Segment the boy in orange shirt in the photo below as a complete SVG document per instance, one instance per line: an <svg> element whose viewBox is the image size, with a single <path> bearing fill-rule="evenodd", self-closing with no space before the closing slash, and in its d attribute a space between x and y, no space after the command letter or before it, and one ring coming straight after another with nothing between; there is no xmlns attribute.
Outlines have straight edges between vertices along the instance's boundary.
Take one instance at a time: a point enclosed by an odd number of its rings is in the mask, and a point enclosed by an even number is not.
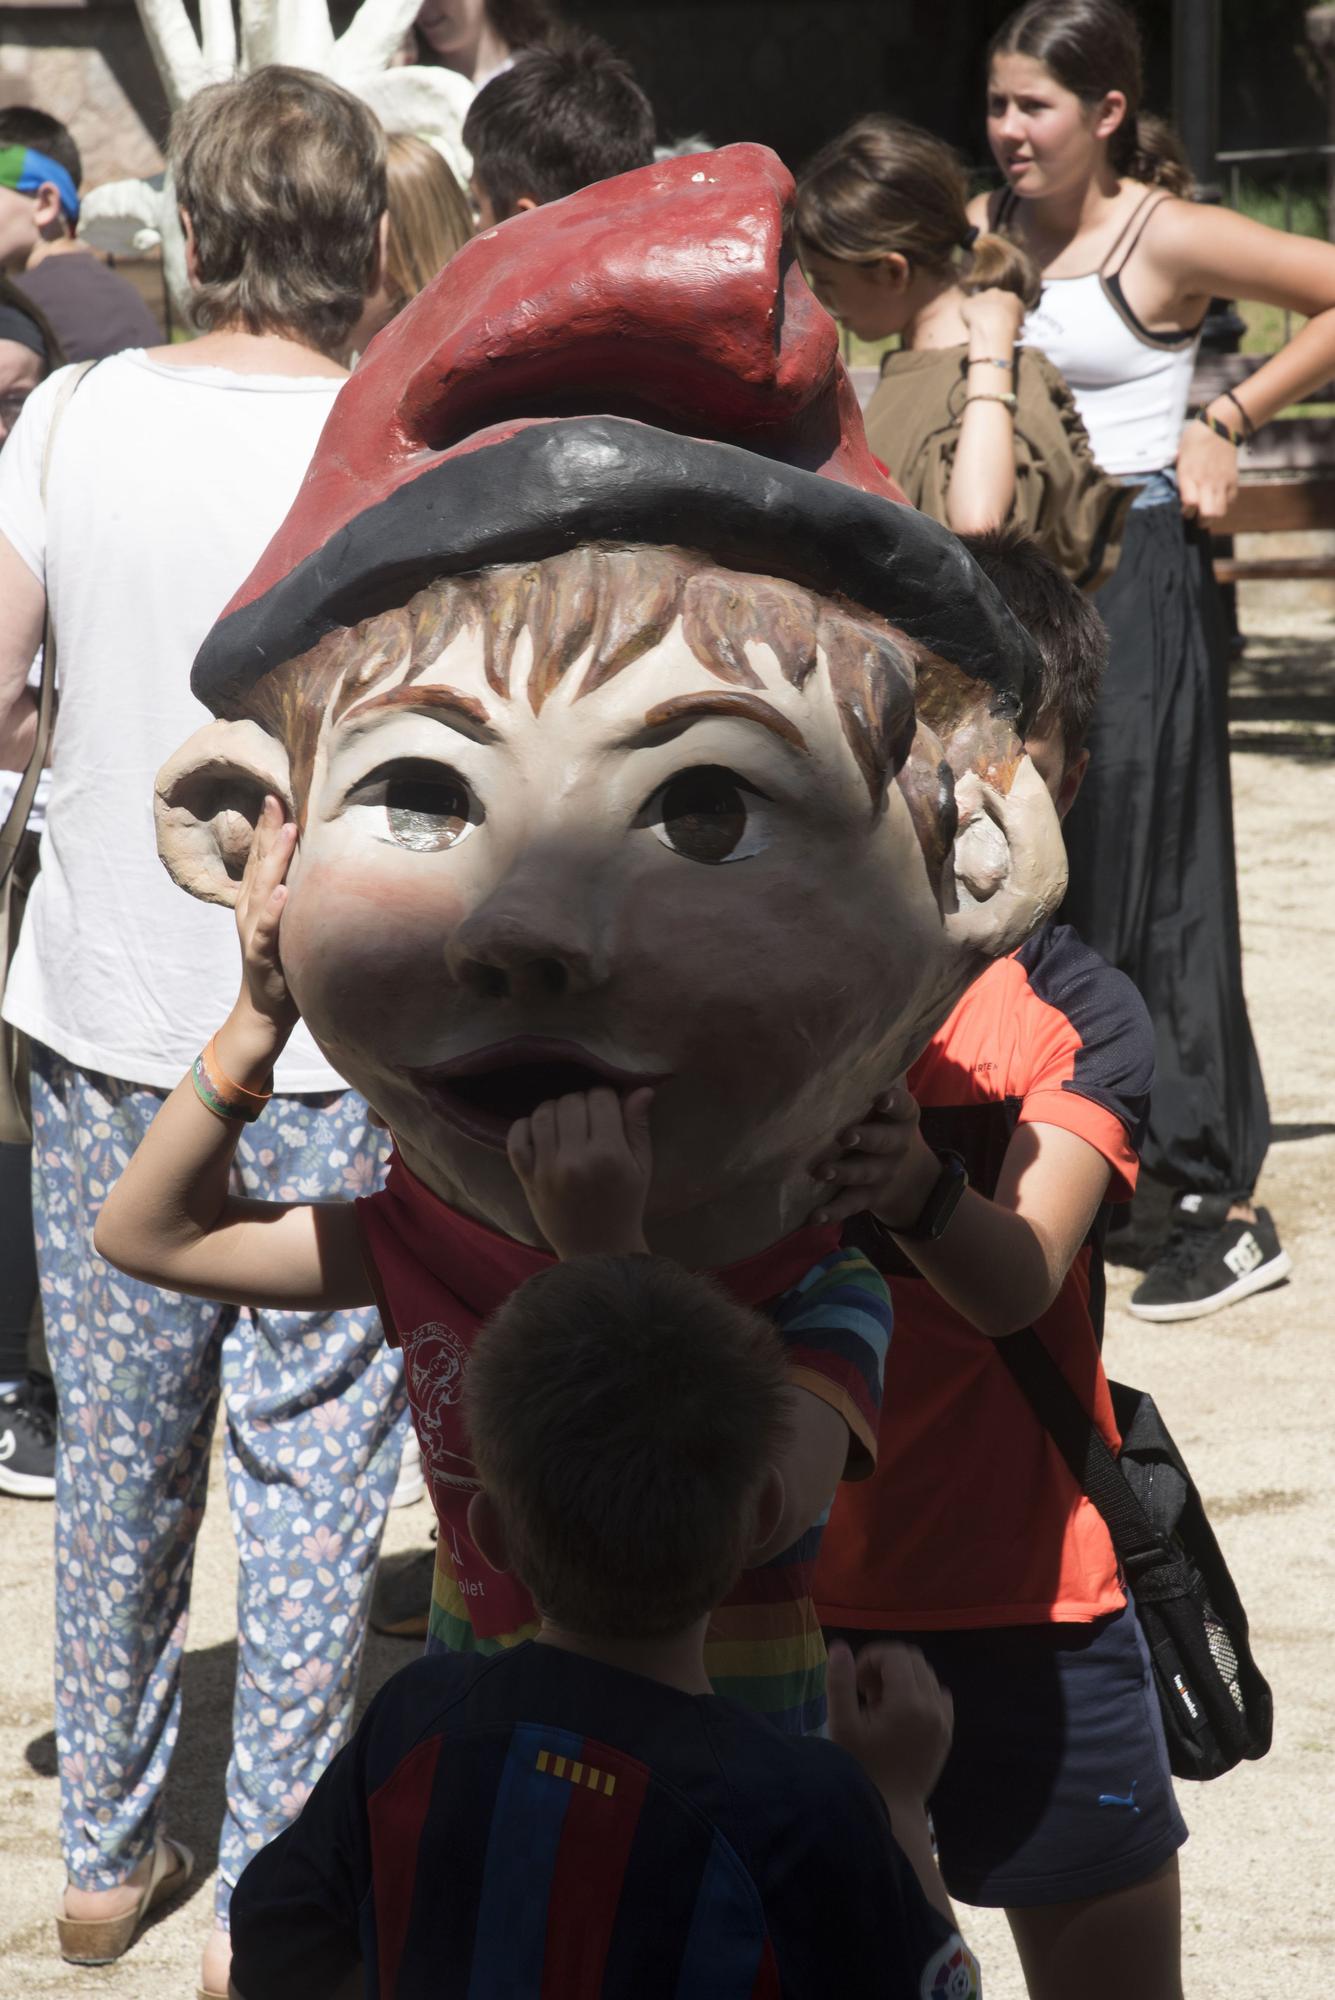
<svg viewBox="0 0 1335 2000"><path fill-rule="evenodd" d="M1181 1990L1177 1850L1187 1833L1174 1799L1147 1651L1102 1518L1076 1484L993 1343L1032 1325L1112 1447L1119 1443L1100 1355L1104 1296L1101 1248L1110 1203L1130 1199L1153 1069L1152 1030L1140 995L1066 926L1050 925L975 982L908 1074L823 1167L833 1193L821 1217L858 1217L846 1230L890 1277L896 1314L875 1475L837 1497L818 1565L816 1595L823 1622L858 1646L879 1634L915 1640L955 1699L956 1739L931 1804L945 1882L961 1901L1005 1907L1034 2000L1080 1992L1084 2000L1136 1991L1148 2000L1177 2000ZM1043 654L1043 687L1026 747L1063 816L1075 798L1089 756L1083 745L1106 656L1106 634L1090 603L1024 538L1005 531L967 544Z"/></svg>

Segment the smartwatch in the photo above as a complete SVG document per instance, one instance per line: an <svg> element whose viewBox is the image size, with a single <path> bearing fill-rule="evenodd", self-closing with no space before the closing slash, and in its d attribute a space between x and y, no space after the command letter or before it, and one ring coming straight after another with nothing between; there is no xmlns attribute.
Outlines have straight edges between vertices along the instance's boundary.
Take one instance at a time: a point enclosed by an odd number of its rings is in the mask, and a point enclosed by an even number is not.
<svg viewBox="0 0 1335 2000"><path fill-rule="evenodd" d="M907 1241L936 1241L941 1237L949 1223L969 1182L969 1176L964 1160L954 1151L943 1151L936 1154L940 1167L940 1172L914 1224L909 1228L899 1227L893 1233Z"/></svg>

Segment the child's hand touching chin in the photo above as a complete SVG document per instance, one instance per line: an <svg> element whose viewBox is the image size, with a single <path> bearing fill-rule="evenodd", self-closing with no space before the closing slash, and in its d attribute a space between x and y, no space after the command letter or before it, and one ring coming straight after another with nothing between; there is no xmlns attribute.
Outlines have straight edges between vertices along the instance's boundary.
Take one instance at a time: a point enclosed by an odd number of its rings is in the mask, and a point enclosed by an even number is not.
<svg viewBox="0 0 1335 2000"><path fill-rule="evenodd" d="M918 1105L902 1080L876 1100L863 1122L838 1133L835 1149L816 1162L812 1170L816 1180L826 1184L820 1203L810 1219L815 1223L836 1222L868 1210L890 1229L912 1227L942 1170L940 1161L920 1133Z"/></svg>
<svg viewBox="0 0 1335 2000"><path fill-rule="evenodd" d="M524 1188L536 1224L562 1261L584 1254L646 1252L643 1219L653 1168L648 1118L654 1091L644 1087L633 1090L622 1100L612 1088L604 1087L542 1103L531 1116L514 1122L506 1142L509 1159Z"/></svg>

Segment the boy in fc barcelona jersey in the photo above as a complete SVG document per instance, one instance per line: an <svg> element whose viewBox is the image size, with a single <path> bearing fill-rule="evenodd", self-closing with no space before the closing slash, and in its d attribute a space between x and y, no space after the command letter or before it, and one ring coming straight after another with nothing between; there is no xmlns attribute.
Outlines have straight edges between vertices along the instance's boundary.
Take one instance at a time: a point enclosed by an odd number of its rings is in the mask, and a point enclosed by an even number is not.
<svg viewBox="0 0 1335 2000"><path fill-rule="evenodd" d="M526 1281L476 1341L463 1397L481 1486L470 1504L470 1534L491 1564L522 1576L543 1614L536 1639L490 1656L427 1657L389 1681L295 1823L249 1865L232 1903L234 2000L290 2000L293 1993L507 2000L782 2000L836 1993L971 1998L980 1985L932 1862L923 1801L949 1744L950 1706L918 1652L894 1644L830 1659L831 1741L795 1738L711 1690L703 1653L710 1614L783 1503L777 1473L787 1409L784 1350L771 1325L666 1259L578 1257Z"/></svg>

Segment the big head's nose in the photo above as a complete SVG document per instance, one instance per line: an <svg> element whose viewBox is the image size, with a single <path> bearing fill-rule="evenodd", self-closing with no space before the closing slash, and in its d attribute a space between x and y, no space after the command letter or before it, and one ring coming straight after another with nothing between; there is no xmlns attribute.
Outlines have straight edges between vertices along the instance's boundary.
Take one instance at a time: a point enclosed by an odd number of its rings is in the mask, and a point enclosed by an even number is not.
<svg viewBox="0 0 1335 2000"><path fill-rule="evenodd" d="M445 950L449 973L462 988L480 998L542 1003L592 990L607 976L606 953L601 942L602 922L590 873L566 869L517 873L500 884L454 931Z"/></svg>

